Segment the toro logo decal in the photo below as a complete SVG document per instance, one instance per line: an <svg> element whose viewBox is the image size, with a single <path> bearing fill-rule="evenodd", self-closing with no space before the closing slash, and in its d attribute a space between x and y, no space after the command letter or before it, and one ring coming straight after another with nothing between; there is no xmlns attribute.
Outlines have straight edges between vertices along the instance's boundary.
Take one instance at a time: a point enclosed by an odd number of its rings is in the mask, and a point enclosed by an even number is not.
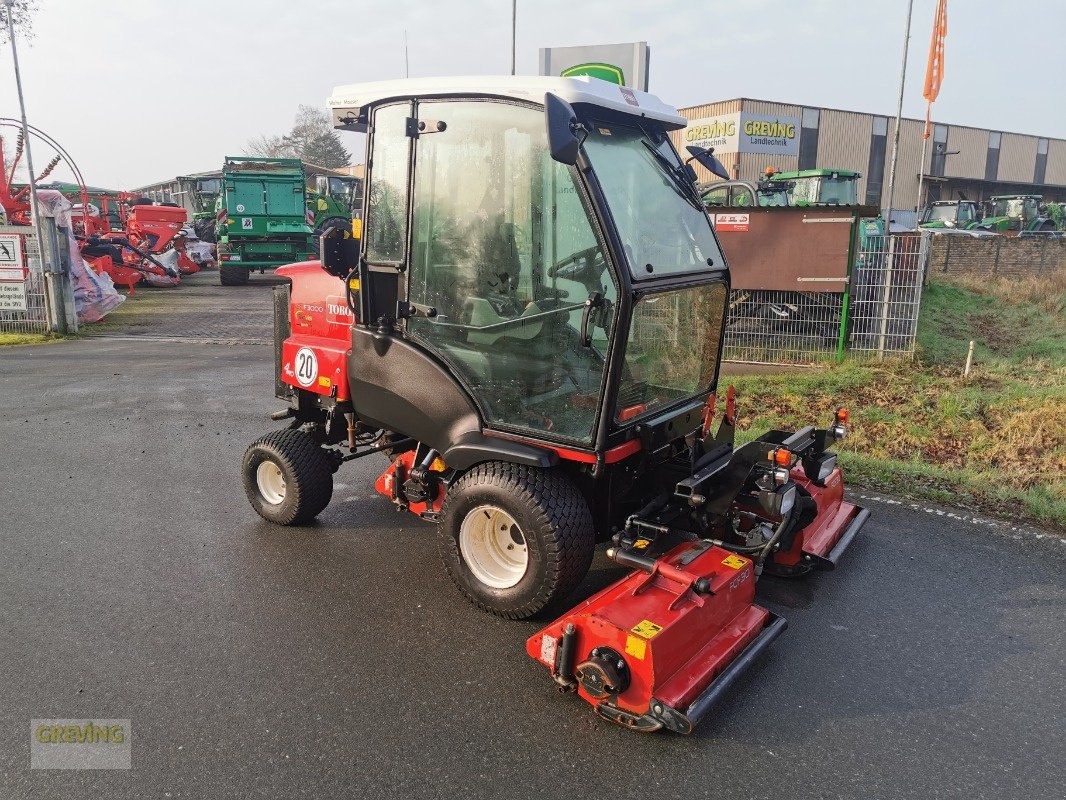
<svg viewBox="0 0 1066 800"><path fill-rule="evenodd" d="M313 350L307 347L303 347L296 354L295 359L295 377L298 383L303 387L310 387L315 381L318 375L318 369L317 358Z"/></svg>

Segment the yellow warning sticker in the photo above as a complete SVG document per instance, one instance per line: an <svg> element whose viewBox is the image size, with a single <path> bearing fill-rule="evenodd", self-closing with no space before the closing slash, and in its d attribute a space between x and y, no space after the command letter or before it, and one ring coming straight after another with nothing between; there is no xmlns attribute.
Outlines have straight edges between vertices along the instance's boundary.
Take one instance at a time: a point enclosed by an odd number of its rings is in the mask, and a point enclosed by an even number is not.
<svg viewBox="0 0 1066 800"><path fill-rule="evenodd" d="M651 541L647 539L637 539L633 545L634 549L643 549L647 548Z"/></svg>
<svg viewBox="0 0 1066 800"><path fill-rule="evenodd" d="M663 630L664 627L646 619L631 628L631 632L645 639L651 639Z"/></svg>
<svg viewBox="0 0 1066 800"><path fill-rule="evenodd" d="M720 563L733 569L739 569L743 567L748 563L747 560L736 555L729 555Z"/></svg>
<svg viewBox="0 0 1066 800"><path fill-rule="evenodd" d="M640 660L644 660L646 653L647 644L645 640L629 634L627 637L625 649L626 654L630 655Z"/></svg>

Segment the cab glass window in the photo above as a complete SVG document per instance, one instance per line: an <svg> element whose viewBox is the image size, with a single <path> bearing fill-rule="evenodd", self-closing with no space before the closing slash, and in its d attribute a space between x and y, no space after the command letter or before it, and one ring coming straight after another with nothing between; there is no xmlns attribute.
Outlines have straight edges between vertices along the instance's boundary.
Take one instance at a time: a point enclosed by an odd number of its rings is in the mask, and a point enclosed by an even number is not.
<svg viewBox="0 0 1066 800"><path fill-rule="evenodd" d="M409 145L411 140L406 134L405 122L412 112L409 103L378 108L374 114L371 159L371 186L365 230L366 256L369 262L399 262L403 260L407 233L407 208Z"/></svg>
<svg viewBox="0 0 1066 800"><path fill-rule="evenodd" d="M641 297L634 307L622 379L615 411L616 421L624 422L708 389L715 378L728 293L724 283L718 282Z"/></svg>

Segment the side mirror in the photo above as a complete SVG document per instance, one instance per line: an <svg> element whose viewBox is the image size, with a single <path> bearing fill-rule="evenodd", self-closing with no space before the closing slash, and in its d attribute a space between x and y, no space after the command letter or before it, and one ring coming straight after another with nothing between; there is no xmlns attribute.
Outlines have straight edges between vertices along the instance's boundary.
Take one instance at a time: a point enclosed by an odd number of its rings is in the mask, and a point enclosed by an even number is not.
<svg viewBox="0 0 1066 800"><path fill-rule="evenodd" d="M334 276L342 278L346 277L358 263L359 251L359 241L354 235L356 226L349 225L331 225L324 230L319 242L320 258L320 264L323 270Z"/></svg>
<svg viewBox="0 0 1066 800"><path fill-rule="evenodd" d="M326 195L329 193L328 188L328 177L324 175L315 175L315 190L317 194Z"/></svg>
<svg viewBox="0 0 1066 800"><path fill-rule="evenodd" d="M685 148L696 161L705 167L713 174L725 179L729 179L729 175L728 171L720 161L713 154L713 149L703 148L698 146L690 145Z"/></svg>
<svg viewBox="0 0 1066 800"><path fill-rule="evenodd" d="M587 132L579 121L571 105L553 93L549 92L545 94L546 130L551 157L558 162L568 165L576 164L581 145L587 136Z"/></svg>

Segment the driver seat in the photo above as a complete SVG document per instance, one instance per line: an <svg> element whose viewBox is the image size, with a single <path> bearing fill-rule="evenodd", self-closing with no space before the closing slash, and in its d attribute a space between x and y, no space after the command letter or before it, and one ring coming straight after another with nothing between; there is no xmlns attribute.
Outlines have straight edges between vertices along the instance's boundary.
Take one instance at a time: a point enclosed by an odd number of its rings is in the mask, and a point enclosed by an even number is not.
<svg viewBox="0 0 1066 800"><path fill-rule="evenodd" d="M479 333L474 330L468 331L467 340L469 344L491 346L504 336L516 339L531 340L540 334L543 328L543 321L535 321L525 325L517 324L504 331L492 333ZM463 310L464 323L474 329L514 319L499 315L487 299L480 297L471 297L466 300ZM543 310L534 302L529 302L517 319L539 313Z"/></svg>

